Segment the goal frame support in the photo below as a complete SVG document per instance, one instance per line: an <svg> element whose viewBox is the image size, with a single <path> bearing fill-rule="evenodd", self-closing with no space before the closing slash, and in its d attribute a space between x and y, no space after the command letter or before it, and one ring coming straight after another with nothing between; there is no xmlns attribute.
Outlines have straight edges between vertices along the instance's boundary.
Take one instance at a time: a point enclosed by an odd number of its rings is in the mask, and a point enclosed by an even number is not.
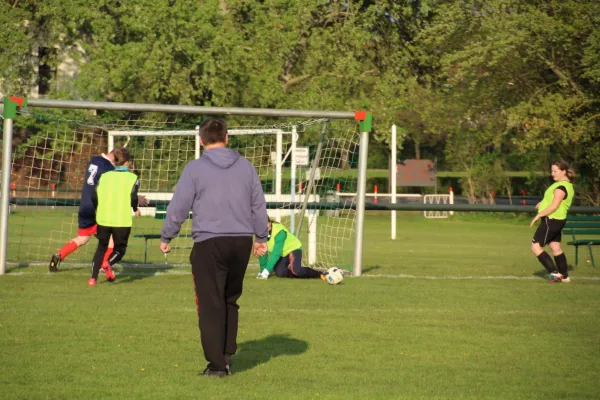
<svg viewBox="0 0 600 400"><path fill-rule="evenodd" d="M8 239L9 190L10 185L12 158L13 122L17 114L16 107L33 107L59 109L109 110L116 111L145 112L154 112L201 115L283 117L343 119L360 121L360 142L357 190L354 257L352 275L357 276L362 275L362 256L364 227L366 175L366 165L368 150L368 136L371 130L372 120L372 114L362 111L351 112L343 111L280 109L241 108L235 107L216 107L109 102L43 99L30 99L5 96L2 100L3 104L3 138L2 175L0 211L0 275L6 274L6 254Z"/></svg>

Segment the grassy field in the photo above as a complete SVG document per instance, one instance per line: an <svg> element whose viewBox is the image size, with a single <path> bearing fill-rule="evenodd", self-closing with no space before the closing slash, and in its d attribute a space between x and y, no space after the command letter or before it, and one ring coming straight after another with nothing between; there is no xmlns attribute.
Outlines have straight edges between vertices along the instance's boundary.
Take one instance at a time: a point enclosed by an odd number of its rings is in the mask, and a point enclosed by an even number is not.
<svg viewBox="0 0 600 400"><path fill-rule="evenodd" d="M331 286L320 280L255 280L256 266L249 267L240 312L239 349L233 360L235 374L221 381L196 375L205 365L199 342L192 281L189 267L159 268L117 267L118 279L113 285L102 280L95 288L87 288L88 268L83 266L64 267L58 274L49 274L45 265L11 266L7 275L0 277L0 398L21 399L125 398L130 399L250 399L596 399L600 398L600 272L583 262L571 271L572 284L548 284L537 260L530 254L529 244L533 231L525 218L498 218L464 214L450 220L426 220L419 214L407 214L399 218L397 241L389 239L389 216L370 215L365 224L364 277L347 277L343 285ZM573 262L573 249L567 248L566 255ZM13 240L9 252L17 246Z"/></svg>

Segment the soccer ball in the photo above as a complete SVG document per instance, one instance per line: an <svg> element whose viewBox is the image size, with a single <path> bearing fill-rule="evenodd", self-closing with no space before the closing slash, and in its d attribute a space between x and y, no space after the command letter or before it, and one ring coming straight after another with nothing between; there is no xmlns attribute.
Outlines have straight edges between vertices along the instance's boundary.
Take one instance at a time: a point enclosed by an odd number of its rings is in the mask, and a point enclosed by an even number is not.
<svg viewBox="0 0 600 400"><path fill-rule="evenodd" d="M329 269L328 270L325 276L326 278L327 283L332 284L330 285L335 285L343 282L344 278L344 271L336 267L333 267Z"/></svg>

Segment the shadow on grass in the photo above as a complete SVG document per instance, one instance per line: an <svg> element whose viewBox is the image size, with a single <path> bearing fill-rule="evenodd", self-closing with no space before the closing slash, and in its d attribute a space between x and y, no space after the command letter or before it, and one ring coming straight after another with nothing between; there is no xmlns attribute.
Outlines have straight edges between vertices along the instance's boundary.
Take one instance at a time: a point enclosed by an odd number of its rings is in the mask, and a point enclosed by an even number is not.
<svg viewBox="0 0 600 400"><path fill-rule="evenodd" d="M237 373L251 369L270 360L279 356L292 355L298 355L304 353L308 348L308 342L290 337L286 334L274 334L259 340L253 340L242 343L238 345L238 351L232 360L233 372Z"/></svg>
<svg viewBox="0 0 600 400"><path fill-rule="evenodd" d="M164 273L168 273L169 271L174 269L175 267L170 265L158 266L139 266L121 265L115 269L116 275L116 279L115 283L132 283L139 280L156 276Z"/></svg>
<svg viewBox="0 0 600 400"><path fill-rule="evenodd" d="M533 273L533 275L539 277L543 279L548 279L549 273L544 269L540 270L539 270ZM572 265L568 265L568 271L572 271L576 268Z"/></svg>
<svg viewBox="0 0 600 400"><path fill-rule="evenodd" d="M368 273L376 270L381 268L381 266L377 265L376 265L368 267L364 268L363 268L362 272L364 273Z"/></svg>

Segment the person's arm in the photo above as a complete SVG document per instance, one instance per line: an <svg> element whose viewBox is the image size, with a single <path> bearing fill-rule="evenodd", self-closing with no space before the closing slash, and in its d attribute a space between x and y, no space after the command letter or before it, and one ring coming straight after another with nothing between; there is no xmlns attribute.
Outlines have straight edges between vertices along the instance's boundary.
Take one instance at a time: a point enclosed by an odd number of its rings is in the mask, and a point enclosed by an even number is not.
<svg viewBox="0 0 600 400"><path fill-rule="evenodd" d="M565 199L566 194L566 190L560 189L563 187L560 187L554 190L552 203L547 207L536 215L531 222L529 226L533 226L534 223L542 218L551 214L558 208L562 200Z"/></svg>
<svg viewBox="0 0 600 400"><path fill-rule="evenodd" d="M140 183L138 179L136 181L132 188L131 195L131 206L134 212L138 212L138 192Z"/></svg>
<svg viewBox="0 0 600 400"><path fill-rule="evenodd" d="M168 244L179 232L183 223L187 220L195 199L195 183L191 172L190 163L184 170L176 186L175 192L167 208L165 221L161 230L161 243Z"/></svg>
<svg viewBox="0 0 600 400"><path fill-rule="evenodd" d="M260 243L266 243L268 239L268 217L266 207L266 202L265 197L259 177L254 168L253 167L252 182L252 192L251 207L253 226L254 226L255 242Z"/></svg>
<svg viewBox="0 0 600 400"><path fill-rule="evenodd" d="M266 269L270 273L272 273L274 268L276 264L279 260L282 254L282 252L287 235L285 231L280 231L276 236L274 240L274 244L273 249L268 255L268 259L264 268L261 265L261 270Z"/></svg>
<svg viewBox="0 0 600 400"><path fill-rule="evenodd" d="M264 255L259 257L259 267L260 271L261 271L265 269L268 263L269 255L267 254Z"/></svg>
<svg viewBox="0 0 600 400"><path fill-rule="evenodd" d="M97 185L92 187L91 199L95 210L97 210L98 206L98 200L97 187L98 187Z"/></svg>

